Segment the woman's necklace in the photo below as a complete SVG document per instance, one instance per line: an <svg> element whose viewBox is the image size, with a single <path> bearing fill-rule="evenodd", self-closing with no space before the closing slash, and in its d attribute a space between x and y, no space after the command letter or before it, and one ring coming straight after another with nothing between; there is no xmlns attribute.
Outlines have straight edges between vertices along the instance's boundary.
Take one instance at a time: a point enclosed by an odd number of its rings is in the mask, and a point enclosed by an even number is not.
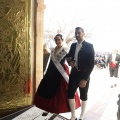
<svg viewBox="0 0 120 120"><path fill-rule="evenodd" d="M54 54L56 57L57 52L61 49L62 46L58 47L60 46L56 46Z"/></svg>

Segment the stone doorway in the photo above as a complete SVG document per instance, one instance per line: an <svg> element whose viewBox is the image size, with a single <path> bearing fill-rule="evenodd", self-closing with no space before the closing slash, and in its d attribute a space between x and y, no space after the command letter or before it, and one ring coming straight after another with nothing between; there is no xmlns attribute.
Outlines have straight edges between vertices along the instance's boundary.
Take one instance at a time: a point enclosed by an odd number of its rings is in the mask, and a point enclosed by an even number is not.
<svg viewBox="0 0 120 120"><path fill-rule="evenodd" d="M35 0L37 1L31 0L0 0L0 10L1 8L0 15L0 117L10 114L32 105L34 94L42 76L43 54L43 33L44 9L45 9L44 0Z"/></svg>

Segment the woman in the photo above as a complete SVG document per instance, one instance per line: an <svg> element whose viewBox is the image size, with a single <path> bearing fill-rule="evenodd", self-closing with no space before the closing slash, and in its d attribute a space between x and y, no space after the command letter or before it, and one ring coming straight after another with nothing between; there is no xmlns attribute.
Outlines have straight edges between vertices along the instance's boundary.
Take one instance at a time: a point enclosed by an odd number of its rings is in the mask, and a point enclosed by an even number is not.
<svg viewBox="0 0 120 120"><path fill-rule="evenodd" d="M63 44L63 39L61 34L57 34L54 39L57 46L52 50L51 51L51 59L47 70L46 73L41 81L41 82L38 88L37 92L35 96L34 102L36 106L46 111L53 113L60 113L69 112L70 110L68 102L67 95L69 75L69 70L67 66L66 64L65 66L65 57L68 52L69 52L68 48L64 47ZM78 95L76 91L75 100L76 98L76 108L80 107L80 100Z"/></svg>

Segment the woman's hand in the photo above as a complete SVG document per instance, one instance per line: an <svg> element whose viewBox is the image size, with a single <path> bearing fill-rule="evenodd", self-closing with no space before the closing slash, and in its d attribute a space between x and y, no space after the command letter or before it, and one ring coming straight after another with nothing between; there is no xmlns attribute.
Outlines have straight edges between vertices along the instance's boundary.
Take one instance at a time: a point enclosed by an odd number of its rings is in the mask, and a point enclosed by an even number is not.
<svg viewBox="0 0 120 120"><path fill-rule="evenodd" d="M71 61L70 64L71 67L73 68L75 65L75 61Z"/></svg>

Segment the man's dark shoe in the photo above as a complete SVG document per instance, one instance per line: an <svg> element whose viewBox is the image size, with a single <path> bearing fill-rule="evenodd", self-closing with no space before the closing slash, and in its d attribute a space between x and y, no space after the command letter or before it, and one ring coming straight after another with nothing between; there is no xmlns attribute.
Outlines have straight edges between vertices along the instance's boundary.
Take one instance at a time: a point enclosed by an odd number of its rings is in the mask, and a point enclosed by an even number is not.
<svg viewBox="0 0 120 120"><path fill-rule="evenodd" d="M78 120L77 118L74 120ZM82 120L82 119L78 119L80 120Z"/></svg>
<svg viewBox="0 0 120 120"><path fill-rule="evenodd" d="M113 88L113 85L111 85L111 88Z"/></svg>

